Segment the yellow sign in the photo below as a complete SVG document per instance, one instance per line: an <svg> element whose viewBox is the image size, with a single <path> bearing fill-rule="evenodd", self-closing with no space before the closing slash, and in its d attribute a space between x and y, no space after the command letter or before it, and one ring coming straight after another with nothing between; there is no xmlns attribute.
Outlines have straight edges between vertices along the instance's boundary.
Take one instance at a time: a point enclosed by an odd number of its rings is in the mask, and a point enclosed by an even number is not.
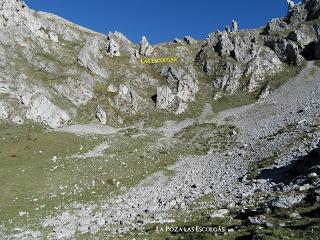
<svg viewBox="0 0 320 240"><path fill-rule="evenodd" d="M175 57L163 57L161 58L143 58L140 60L141 64L149 64L164 63L177 62L177 58Z"/></svg>

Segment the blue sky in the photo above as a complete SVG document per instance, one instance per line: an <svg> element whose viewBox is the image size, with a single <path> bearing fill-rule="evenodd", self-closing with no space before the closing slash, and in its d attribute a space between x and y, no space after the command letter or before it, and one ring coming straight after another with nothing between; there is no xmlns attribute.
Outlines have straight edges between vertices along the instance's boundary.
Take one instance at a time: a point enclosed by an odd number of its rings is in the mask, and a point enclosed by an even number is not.
<svg viewBox="0 0 320 240"><path fill-rule="evenodd" d="M272 18L286 15L287 11L287 7L286 0L224 0L220 1L216 0L89 0L25 0L28 6L36 10L50 12L65 18L80 25L102 33L107 33L110 31L118 31L124 33L131 41L138 42L142 35L146 35L150 43L157 43L171 40L176 37L180 38L186 35L190 35L197 39L205 39L208 33L212 32L217 29L224 29L225 24L230 24L232 19L236 19L240 28L255 28L264 25Z"/></svg>

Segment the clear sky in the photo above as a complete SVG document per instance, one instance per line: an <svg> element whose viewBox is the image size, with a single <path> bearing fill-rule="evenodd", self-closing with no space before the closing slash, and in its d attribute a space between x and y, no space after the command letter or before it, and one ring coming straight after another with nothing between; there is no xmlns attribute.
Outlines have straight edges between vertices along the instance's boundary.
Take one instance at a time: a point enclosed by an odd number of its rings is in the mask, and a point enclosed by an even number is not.
<svg viewBox="0 0 320 240"><path fill-rule="evenodd" d="M118 31L123 33L132 41L139 42L142 35L146 35L150 43L156 43L173 40L176 36L180 38L186 35L190 35L197 39L205 39L207 35L217 29L221 30L234 19L238 22L239 28L256 28L264 25L273 18L286 15L287 11L287 5L286 0L189 0L25 0L28 6L36 10L50 12L65 18L80 25L102 33L107 33L110 31Z"/></svg>

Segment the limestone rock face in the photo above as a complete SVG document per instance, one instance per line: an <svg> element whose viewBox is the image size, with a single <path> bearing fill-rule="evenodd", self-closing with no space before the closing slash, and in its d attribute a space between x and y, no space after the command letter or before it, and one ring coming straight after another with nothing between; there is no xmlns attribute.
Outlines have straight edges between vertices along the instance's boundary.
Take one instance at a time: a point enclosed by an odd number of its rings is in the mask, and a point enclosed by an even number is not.
<svg viewBox="0 0 320 240"><path fill-rule="evenodd" d="M195 97L198 90L198 83L195 77L195 74L191 71L186 71L182 68L169 66L164 66L161 70L161 74L166 80L166 86L161 86L157 88L157 92L156 107L160 109L171 110L176 112L176 114L180 114L184 112L188 107L187 103L195 101Z"/></svg>
<svg viewBox="0 0 320 240"><path fill-rule="evenodd" d="M314 41L314 37L309 34L306 33L301 30L294 30L288 34L288 39L289 39L297 44L301 48L303 48L309 44Z"/></svg>
<svg viewBox="0 0 320 240"><path fill-rule="evenodd" d="M101 123L102 124L104 124L104 126L107 122L107 115L105 111L104 111L100 105L98 105L96 109L96 116Z"/></svg>
<svg viewBox="0 0 320 240"><path fill-rule="evenodd" d="M216 47L215 47L220 56L226 56L230 55L230 52L234 49L233 44L230 38L229 39L229 34L226 32L222 33L221 33L218 38L218 43Z"/></svg>
<svg viewBox="0 0 320 240"><path fill-rule="evenodd" d="M5 120L9 118L9 113L10 109L8 105L9 104L7 104L4 102L0 101L0 120Z"/></svg>
<svg viewBox="0 0 320 240"><path fill-rule="evenodd" d="M91 72L105 78L109 75L108 74L104 69L99 66L98 61L101 57L102 54L101 51L102 40L98 37L95 37L88 39L85 45L81 50L79 54L78 59L79 64L87 69Z"/></svg>
<svg viewBox="0 0 320 240"><path fill-rule="evenodd" d="M268 35L272 34L274 32L280 31L284 30L288 28L288 25L284 18L274 18L268 23L265 29L265 34Z"/></svg>
<svg viewBox="0 0 320 240"><path fill-rule="evenodd" d="M54 89L60 94L64 97L71 101L74 105L78 107L87 103L94 97L94 93L93 89L94 85L94 81L91 77L84 73L83 78L87 80L86 82L78 83L73 79L69 79L64 83L62 84L58 84L54 85Z"/></svg>
<svg viewBox="0 0 320 240"><path fill-rule="evenodd" d="M119 87L117 94L114 98L115 107L120 111L122 112L129 113L133 113L137 111L138 109L138 96L136 93L129 85L125 84L121 84Z"/></svg>
<svg viewBox="0 0 320 240"><path fill-rule="evenodd" d="M299 65L302 59L301 55L299 53L299 49L297 45L293 42L289 40L287 40L281 37L276 36L274 37L269 36L265 38L265 44L275 51L280 60L289 64Z"/></svg>
<svg viewBox="0 0 320 240"><path fill-rule="evenodd" d="M176 97L175 95L168 86L161 86L157 88L157 93L156 104L157 108L162 109L168 109L173 107L175 103Z"/></svg>
<svg viewBox="0 0 320 240"><path fill-rule="evenodd" d="M266 77L276 74L282 70L282 63L275 52L261 43L261 37L255 32L246 32L246 34L237 34L239 33L228 34L225 32L215 32L214 34L210 34L206 45L204 45L198 55L196 61L202 70L213 78L212 85L214 90L222 90L227 94L232 94L241 89L246 89L250 92L255 91L263 82ZM247 85L243 85L243 79L247 79ZM222 56L221 58L217 58L216 54Z"/></svg>
<svg viewBox="0 0 320 240"><path fill-rule="evenodd" d="M42 95L39 95L32 98L30 105L26 113L26 118L32 120L36 122L43 123L47 125L52 128L56 128L64 126L68 124L71 119L69 115L64 111L58 107L53 104L46 96Z"/></svg>
<svg viewBox="0 0 320 240"><path fill-rule="evenodd" d="M110 55L112 57L116 57L120 56L120 52L118 43L115 40L111 39L110 39L108 43L107 51L108 55Z"/></svg>
<svg viewBox="0 0 320 240"><path fill-rule="evenodd" d="M260 48L254 58L247 65L247 67L244 73L244 76L249 79L248 85L246 87L250 93L258 89L263 83L266 77L275 75L283 70L283 64L277 56L273 51L267 48Z"/></svg>
<svg viewBox="0 0 320 240"><path fill-rule="evenodd" d="M239 82L242 76L243 71L240 64L236 63L225 62L221 62L218 66L219 69L220 67L220 71L214 73L215 78L213 82L212 83L213 88L215 89L219 89L223 90L229 94L233 94L234 93L238 90L240 86L240 82Z"/></svg>
<svg viewBox="0 0 320 240"><path fill-rule="evenodd" d="M140 42L140 48L139 53L144 56L151 56L151 54L152 54L154 50L152 46L149 43L146 37L144 36L143 36Z"/></svg>
<svg viewBox="0 0 320 240"><path fill-rule="evenodd" d="M115 54L120 56L120 50L126 53L130 56L130 63L136 63L138 58L140 57L139 51L136 47L134 43L133 43L126 37L121 33L116 31L114 32L109 32L107 36L107 37L109 40L113 39L116 44L114 44L119 46L119 51L117 46L116 46L113 48L117 51L116 52Z"/></svg>

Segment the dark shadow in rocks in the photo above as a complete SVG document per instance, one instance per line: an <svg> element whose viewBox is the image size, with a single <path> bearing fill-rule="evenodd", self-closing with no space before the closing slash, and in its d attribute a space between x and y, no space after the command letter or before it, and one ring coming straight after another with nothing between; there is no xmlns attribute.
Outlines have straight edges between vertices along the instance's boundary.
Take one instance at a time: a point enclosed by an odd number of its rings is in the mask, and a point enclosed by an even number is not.
<svg viewBox="0 0 320 240"><path fill-rule="evenodd" d="M305 224L293 226L288 226L284 228L287 228L295 230L306 230L310 227L315 226L313 225L317 225L317 222L312 221L312 222Z"/></svg>
<svg viewBox="0 0 320 240"><path fill-rule="evenodd" d="M312 42L308 44L304 49L301 54L305 59L309 61L316 60L315 52L316 46L316 42Z"/></svg>
<svg viewBox="0 0 320 240"><path fill-rule="evenodd" d="M249 235L241 236L236 238L235 240L262 240L264 239L256 234L251 234Z"/></svg>
<svg viewBox="0 0 320 240"><path fill-rule="evenodd" d="M265 213L264 209L260 208L261 209L251 210L249 209L244 212L240 212L233 218L235 219L242 220L246 220L249 218L247 217L252 217L263 214Z"/></svg>
<svg viewBox="0 0 320 240"><path fill-rule="evenodd" d="M277 183L281 183L288 184L299 177L300 176L305 176L319 168L313 168L316 166L320 165L320 148L317 148L309 153L308 155L301 157L289 164L289 165L278 168L268 169L261 170L260 174L258 175L257 179L270 179L272 182Z"/></svg>
<svg viewBox="0 0 320 240"><path fill-rule="evenodd" d="M152 101L156 104L157 98L157 94L156 94L151 97Z"/></svg>
<svg viewBox="0 0 320 240"><path fill-rule="evenodd" d="M318 208L308 212L300 214L303 215L301 216L312 218L320 218L320 207L318 207Z"/></svg>

